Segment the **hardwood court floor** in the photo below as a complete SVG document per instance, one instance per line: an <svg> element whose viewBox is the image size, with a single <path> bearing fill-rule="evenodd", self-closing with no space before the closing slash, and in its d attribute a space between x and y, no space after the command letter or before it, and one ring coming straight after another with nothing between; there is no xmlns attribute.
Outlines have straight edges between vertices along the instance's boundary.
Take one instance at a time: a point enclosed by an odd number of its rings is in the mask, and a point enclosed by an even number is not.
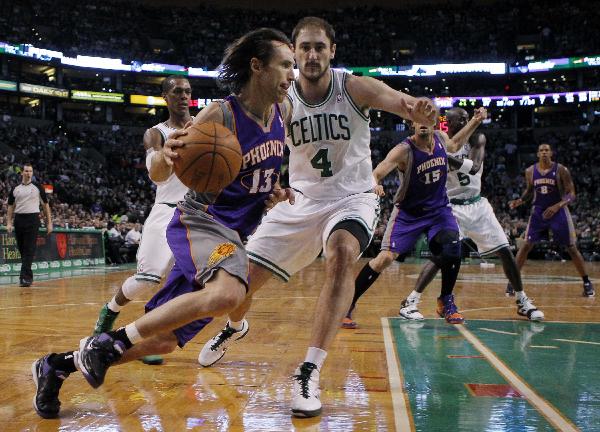
<svg viewBox="0 0 600 432"><path fill-rule="evenodd" d="M456 362L457 370L439 370L439 358L429 354L442 350L442 358L480 358L474 346L458 354L452 340L466 337L463 331L437 320L426 320L424 329L401 327L405 323L380 318L396 316L400 301L411 291L420 266L412 264L393 264L364 296L355 315L360 329L340 330L321 375L323 415L316 419L291 419L289 412L292 372L303 358L308 343L313 309L323 277L323 262L319 260L284 284L274 280L259 292L249 315L250 332L242 342L232 347L221 363L211 369L200 368L196 359L202 344L225 323L218 318L188 346L168 356L163 366L146 366L139 362L111 368L104 386L94 391L78 373L71 375L61 390L62 411L59 420L39 419L32 407L34 388L30 373L30 362L48 352L75 349L80 339L92 330L99 309L131 271L36 282L30 289L11 285L0 286L0 352L3 365L0 371L0 431L290 431L474 430L537 430L535 425L544 424L543 430L571 430L551 421L532 404L478 404L469 402L480 387L468 387L471 394L436 393L448 379L462 382L472 375L472 383L485 382L476 364ZM484 337L521 332L513 328L531 325L516 314L514 299L504 297L505 280L500 266L485 270L476 265L464 265L456 288L457 304L469 321L464 327L495 350L497 345ZM523 272L527 291L546 315L547 321L600 322L600 309L596 300L581 297L581 282L570 263L528 263ZM575 394L582 396L575 402L574 413L565 424L578 428L577 417L597 412L600 389ZM427 318L434 318L435 298L439 293L439 281L435 281L424 295L420 309ZM592 370L596 363L586 363L587 356L578 363L578 350L548 349L572 364ZM123 311L117 323L126 324L142 312L144 302L135 302ZM439 405L454 398L468 402L452 404L453 416L445 416ZM600 343L585 346L591 359L600 357ZM540 357L532 368L549 366L548 357ZM499 345L497 353L502 360L503 350L512 351L516 345ZM600 265L588 265L593 278L600 276ZM485 401L507 396L491 392ZM516 374L527 377L526 372L511 364ZM502 423L495 420L499 414L513 421ZM575 332L579 340L585 340L586 332ZM431 345L431 341L446 341L449 345ZM469 415L480 419L476 422L464 421ZM481 326L476 319L493 321ZM553 380L545 381L551 393ZM365 262L364 258L355 267L356 272ZM572 385L586 385L574 379Z"/></svg>

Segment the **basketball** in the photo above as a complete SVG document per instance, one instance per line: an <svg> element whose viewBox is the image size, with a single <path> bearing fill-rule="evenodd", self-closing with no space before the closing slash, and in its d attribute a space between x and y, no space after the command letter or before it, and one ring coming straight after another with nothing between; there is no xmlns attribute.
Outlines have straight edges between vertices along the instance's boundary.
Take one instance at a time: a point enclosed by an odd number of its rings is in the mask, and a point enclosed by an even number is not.
<svg viewBox="0 0 600 432"><path fill-rule="evenodd" d="M182 147L174 149L180 157L173 159L174 172L184 185L197 192L218 193L231 183L239 173L242 162L241 147L235 135L223 125L211 122L195 124L187 129L188 134L177 138L186 144Z"/></svg>

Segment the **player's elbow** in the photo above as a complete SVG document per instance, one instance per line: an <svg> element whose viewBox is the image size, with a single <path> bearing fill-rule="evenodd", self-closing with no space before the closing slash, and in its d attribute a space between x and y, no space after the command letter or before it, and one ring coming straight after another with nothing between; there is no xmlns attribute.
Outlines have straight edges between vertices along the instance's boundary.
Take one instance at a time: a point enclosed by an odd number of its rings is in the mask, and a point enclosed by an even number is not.
<svg viewBox="0 0 600 432"><path fill-rule="evenodd" d="M474 175L478 173L481 168L482 164L481 160L480 162L478 162L474 161L473 165L469 172L469 174Z"/></svg>

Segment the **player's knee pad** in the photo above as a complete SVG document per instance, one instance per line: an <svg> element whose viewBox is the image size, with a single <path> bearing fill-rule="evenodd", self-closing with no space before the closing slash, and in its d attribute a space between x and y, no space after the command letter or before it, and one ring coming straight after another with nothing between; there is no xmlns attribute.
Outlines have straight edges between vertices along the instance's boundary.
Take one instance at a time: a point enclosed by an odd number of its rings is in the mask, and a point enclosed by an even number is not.
<svg viewBox="0 0 600 432"><path fill-rule="evenodd" d="M443 230L436 234L430 246L431 251L440 267L453 264L461 260L461 243L458 231Z"/></svg>
<svg viewBox="0 0 600 432"><path fill-rule="evenodd" d="M130 276L123 284L121 289L124 297L131 301L138 299L144 295L148 295L156 291L159 287L158 283L145 280L136 279L136 276Z"/></svg>
<svg viewBox="0 0 600 432"><path fill-rule="evenodd" d="M364 226L356 220L352 219L347 219L349 220L344 220L336 224L332 229L329 235L333 234L337 230L343 230L347 231L355 237L359 243L361 253L365 251L369 244L371 239L371 237Z"/></svg>

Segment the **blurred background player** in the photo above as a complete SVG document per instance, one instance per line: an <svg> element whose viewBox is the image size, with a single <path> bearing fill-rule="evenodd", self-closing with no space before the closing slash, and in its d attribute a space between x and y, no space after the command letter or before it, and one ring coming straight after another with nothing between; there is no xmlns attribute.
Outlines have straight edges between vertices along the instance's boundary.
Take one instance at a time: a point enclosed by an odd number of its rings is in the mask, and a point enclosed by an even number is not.
<svg viewBox="0 0 600 432"><path fill-rule="evenodd" d="M566 248L577 271L583 280L583 296L594 297L595 291L586 271L583 259L576 245L576 233L569 210L568 205L575 200L575 188L569 170L563 165L552 161L553 152L550 145L544 143L539 145L537 154L538 158L538 163L528 167L525 172L526 182L526 190L520 198L509 202L509 208L514 209L533 198L533 204L531 214L525 235L525 243L518 251L516 260L519 270L523 267L531 250L535 244L542 240L546 233L551 229L555 241ZM511 287L506 290L510 291Z"/></svg>
<svg viewBox="0 0 600 432"><path fill-rule="evenodd" d="M112 330L115 321L122 307L132 301L155 292L173 264L173 256L167 242L166 229L172 218L177 203L183 199L187 189L173 172L165 181L156 182L156 193L154 205L144 224L143 235L137 253L137 272L125 281L114 296L101 309L94 330L95 335ZM192 90L189 81L183 77L172 75L162 81L162 95L166 102L169 113L169 119L146 130L143 141L146 152L146 167L150 173L154 154L162 149L170 134L179 129L183 129L186 124L192 120L189 109ZM161 364L163 359L159 356L148 356L142 359L147 364Z"/></svg>
<svg viewBox="0 0 600 432"><path fill-rule="evenodd" d="M475 243L481 256L495 254L501 259L504 272L517 293L517 313L531 320L542 320L544 316L526 295L523 289L521 277L504 231L497 219L491 206L486 198L481 196L481 181L485 152L486 138L483 133L475 132L469 141L454 152L449 152L449 156L462 160L470 160L458 170L451 170L448 174L446 187L453 213L457 220L462 238L469 238ZM403 318L421 320L424 316L417 310L421 294L439 271L434 258L426 262L419 276L414 290L401 304L400 314ZM461 108L451 108L446 114L448 125L448 136L452 139L469 121L467 111ZM475 111L475 116L483 120L487 116L480 109Z"/></svg>
<svg viewBox="0 0 600 432"><path fill-rule="evenodd" d="M195 123L215 122L223 124L235 133L239 141L245 162L235 180L217 195L189 190L184 201L179 204L167 229L167 240L176 260L164 286L146 305L146 315L118 330L82 339L78 351L46 355L32 364L32 373L37 389L33 407L40 416L48 418L57 417L60 407L58 394L64 380L70 373L80 370L90 385L96 388L103 384L107 369L119 360L123 363L146 355L172 352L177 346L182 347L216 316L222 315L239 306L246 296L248 285L248 259L243 242L249 233L254 231L267 208L284 199L294 199L291 190L275 192L285 147L285 130L281 105L294 78L294 58L288 38L278 30L263 28L244 34L227 48L220 68L219 81L233 92L223 103L213 102L196 117ZM185 144L175 138L188 133L184 130L173 133L162 149L154 154L150 174L154 181L164 181L172 175L172 159L179 156L172 150Z"/></svg>
<svg viewBox="0 0 600 432"><path fill-rule="evenodd" d="M274 275L287 282L292 275L312 263L323 249L326 259L326 274L316 307L309 346L304 360L295 371L291 406L292 414L299 417L313 417L321 414L319 373L353 295L353 267L356 260L369 244L379 215L379 200L374 191L370 145L369 110L374 108L433 125L438 111L430 100L421 100L394 90L382 82L369 77L357 77L340 70L330 69L335 53L335 31L329 23L317 17L305 17L299 21L291 34L299 76L288 93L289 103L293 108L288 124L288 147L290 151L290 185L298 192L294 206L284 202L269 212L248 242L247 248L251 264L251 292L258 290ZM224 329L204 345L198 360L203 366L210 366L222 358L228 346L248 332L248 322L243 318L250 307L249 299L242 307L231 313Z"/></svg>
<svg viewBox="0 0 600 432"><path fill-rule="evenodd" d="M469 138L486 116L486 110L481 110L457 133L451 138L443 132L434 130L432 126L413 123L414 134L392 149L374 171L373 175L377 184L393 170L397 169L401 178L401 185L394 198L394 209L390 217L383 239L380 254L366 264L357 276L355 283L355 296L352 307L356 305L357 300L377 279L380 274L400 255L409 253L422 233L426 233L430 251L442 272L442 286L437 308L438 314L452 324L458 324L464 321L455 304L452 292L456 281L461 262L461 249L458 225L450 207L448 196L446 190L446 181L449 162L453 167L470 172L473 162L467 159L463 160L447 157L446 148L455 153ZM378 185L379 192L383 195L383 187Z"/></svg>
<svg viewBox="0 0 600 432"><path fill-rule="evenodd" d="M41 205L46 218L47 236L53 232L51 212L45 191L39 183L33 181L33 168L31 164L24 164L21 173L22 181L10 191L8 198L7 219L6 224L8 233L12 232L14 226L15 236L21 259L19 282L20 287L29 287L33 281L32 265L36 249L38 232L40 224L39 214Z"/></svg>

